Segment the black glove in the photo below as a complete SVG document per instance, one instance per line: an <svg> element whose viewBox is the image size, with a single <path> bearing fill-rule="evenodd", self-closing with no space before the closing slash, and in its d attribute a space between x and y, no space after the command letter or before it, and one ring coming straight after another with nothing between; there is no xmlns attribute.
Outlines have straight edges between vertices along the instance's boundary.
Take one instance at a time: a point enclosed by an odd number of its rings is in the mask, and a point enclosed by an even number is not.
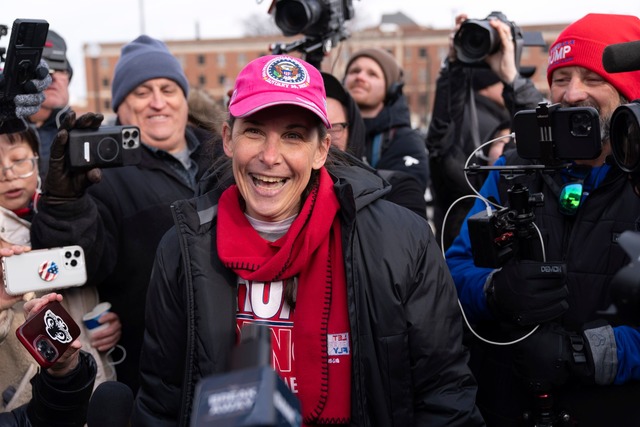
<svg viewBox="0 0 640 427"><path fill-rule="evenodd" d="M69 110L61 124L58 132L52 143L49 164L49 169L43 186L43 202L51 204L59 204L79 199L91 184L99 182L101 178L101 171L97 168L86 171L71 170L66 158L68 154L67 144L70 129L98 129L103 119L103 114L87 113L76 119L76 113Z"/></svg>
<svg viewBox="0 0 640 427"><path fill-rule="evenodd" d="M555 323L545 323L534 334L515 345L514 354L514 367L516 376L532 391L537 392L549 391L554 386L560 386L571 380L575 380L587 384L593 384L595 373L593 359L588 340L580 333L566 331L559 325Z"/></svg>
<svg viewBox="0 0 640 427"><path fill-rule="evenodd" d="M502 269L495 272L486 287L485 292L489 308L498 319L514 322L521 326L538 324L556 318L565 312L568 308L567 297L569 293L565 283L566 265L559 263L541 262L525 260L510 260Z"/></svg>
<svg viewBox="0 0 640 427"><path fill-rule="evenodd" d="M47 64L43 59L36 70L36 78L25 83L23 87L24 93L16 95L14 98L0 98L0 120L24 117L29 117L37 112L45 98L43 91L50 85L52 81ZM2 75L0 75L0 89L2 86Z"/></svg>

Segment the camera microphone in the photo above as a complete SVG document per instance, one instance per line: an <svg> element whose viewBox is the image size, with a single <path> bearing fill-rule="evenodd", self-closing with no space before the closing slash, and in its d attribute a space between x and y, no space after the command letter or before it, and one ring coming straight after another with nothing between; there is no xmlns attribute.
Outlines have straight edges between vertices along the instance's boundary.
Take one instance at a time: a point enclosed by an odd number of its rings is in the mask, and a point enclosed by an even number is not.
<svg viewBox="0 0 640 427"><path fill-rule="evenodd" d="M636 71L640 70L640 47L640 41L623 42L606 46L603 52L602 62L605 70L610 73Z"/></svg>
<svg viewBox="0 0 640 427"><path fill-rule="evenodd" d="M102 383L95 389L89 402L87 414L87 427L129 427L134 398L131 390L126 384L115 381L107 381Z"/></svg>
<svg viewBox="0 0 640 427"><path fill-rule="evenodd" d="M208 426L225 427L299 427L302 421L299 401L276 372L271 367L271 332L268 327L250 324L242 327L242 338L239 345L234 348L231 357L231 372L204 377L197 385L195 395L190 427L204 427Z"/></svg>

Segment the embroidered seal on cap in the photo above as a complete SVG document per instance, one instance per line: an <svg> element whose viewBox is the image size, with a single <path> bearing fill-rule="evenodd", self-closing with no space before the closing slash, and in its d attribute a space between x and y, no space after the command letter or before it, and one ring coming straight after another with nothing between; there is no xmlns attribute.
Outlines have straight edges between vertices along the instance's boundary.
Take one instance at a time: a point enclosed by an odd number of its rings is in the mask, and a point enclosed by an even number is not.
<svg viewBox="0 0 640 427"><path fill-rule="evenodd" d="M309 74L304 66L298 61L291 57L278 57L266 63L263 69L262 74L263 79L268 83L278 86L284 86L292 88L304 88L310 85Z"/></svg>

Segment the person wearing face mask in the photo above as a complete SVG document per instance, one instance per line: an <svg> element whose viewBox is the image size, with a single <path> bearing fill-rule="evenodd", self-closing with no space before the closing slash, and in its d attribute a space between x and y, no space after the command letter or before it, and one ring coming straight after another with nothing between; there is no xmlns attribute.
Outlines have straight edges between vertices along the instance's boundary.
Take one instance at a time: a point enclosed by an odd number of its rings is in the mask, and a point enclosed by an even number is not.
<svg viewBox="0 0 640 427"><path fill-rule="evenodd" d="M637 424L637 403L640 397L640 332L632 325L626 324L608 310L612 302L610 291L612 277L629 262L629 258L617 242L618 236L626 230L637 230L640 218L640 202L623 171L612 162L609 129L611 115L618 106L640 97L640 72L608 73L603 69L602 54L607 45L640 39L640 19L634 16L606 14L588 14L564 29L549 50L547 74L551 101L565 107L590 106L598 110L601 129L602 152L596 159L574 161L555 173L530 174L520 181L532 192L541 192L544 202L542 206L531 207L540 236L533 238L529 256L517 253L498 269L476 267L473 262L467 218L446 256L465 313L481 334L495 342L510 342L523 337L538 325L531 335L512 345L496 345L472 339L470 364L479 383L478 402L488 425L509 426L547 414L548 418L582 426L631 426ZM492 170L482 188L481 195L507 205L508 183ZM514 149L497 160L496 166L538 164L535 160L523 160ZM468 215L486 210L485 204L478 200ZM570 204L564 196L569 185L574 188Z"/></svg>

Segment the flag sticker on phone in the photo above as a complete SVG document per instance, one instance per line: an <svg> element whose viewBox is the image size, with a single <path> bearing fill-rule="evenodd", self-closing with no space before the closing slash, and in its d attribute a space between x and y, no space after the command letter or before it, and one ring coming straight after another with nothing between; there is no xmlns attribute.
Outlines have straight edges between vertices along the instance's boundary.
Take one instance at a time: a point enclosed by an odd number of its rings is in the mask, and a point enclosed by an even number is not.
<svg viewBox="0 0 640 427"><path fill-rule="evenodd" d="M54 280L57 276L59 271L58 265L53 261L44 261L40 266L38 271L40 276L42 280L49 282Z"/></svg>

